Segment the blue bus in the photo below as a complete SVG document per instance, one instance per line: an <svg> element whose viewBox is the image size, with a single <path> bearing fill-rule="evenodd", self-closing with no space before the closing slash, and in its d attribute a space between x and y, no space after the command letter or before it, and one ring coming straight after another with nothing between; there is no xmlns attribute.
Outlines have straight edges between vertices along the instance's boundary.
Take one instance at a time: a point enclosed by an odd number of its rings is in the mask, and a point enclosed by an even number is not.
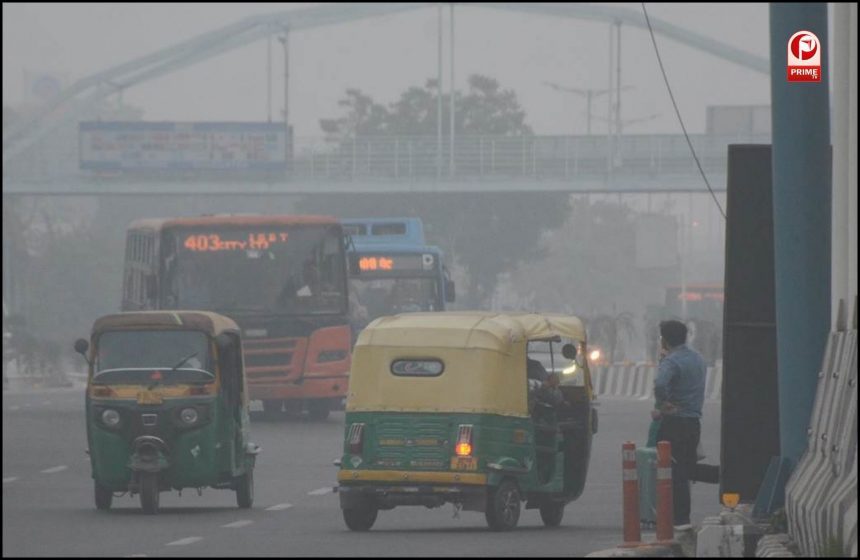
<svg viewBox="0 0 860 560"><path fill-rule="evenodd" d="M427 245L424 237L422 221L418 218L371 218L342 220L343 232L351 236L352 245L349 249L356 264L357 273L350 276L350 311L355 332L379 316L415 311L440 311L445 309L446 304L455 301L455 286L443 261L444 255L438 247Z"/></svg>

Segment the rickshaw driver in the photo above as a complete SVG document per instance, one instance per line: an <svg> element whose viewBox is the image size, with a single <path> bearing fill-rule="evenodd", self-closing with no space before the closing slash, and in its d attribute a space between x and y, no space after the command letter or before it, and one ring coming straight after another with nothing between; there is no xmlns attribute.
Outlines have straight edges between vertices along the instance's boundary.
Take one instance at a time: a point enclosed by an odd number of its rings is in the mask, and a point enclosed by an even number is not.
<svg viewBox="0 0 860 560"><path fill-rule="evenodd" d="M555 373L548 373L542 363L537 360L527 356L527 377L529 396L529 400L536 399L556 407L560 405L564 402L564 398L559 388L560 381L559 376Z"/></svg>

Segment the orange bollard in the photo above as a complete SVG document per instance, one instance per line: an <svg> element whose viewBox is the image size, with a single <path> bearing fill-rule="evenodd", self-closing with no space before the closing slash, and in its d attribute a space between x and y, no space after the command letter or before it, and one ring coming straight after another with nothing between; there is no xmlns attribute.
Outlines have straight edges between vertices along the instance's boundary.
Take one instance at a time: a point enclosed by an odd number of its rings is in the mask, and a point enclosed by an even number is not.
<svg viewBox="0 0 860 560"><path fill-rule="evenodd" d="M671 443L667 441L660 441L657 445L656 501L656 539L659 544L671 543L674 537L673 518L672 468Z"/></svg>
<svg viewBox="0 0 860 560"><path fill-rule="evenodd" d="M622 449L623 466L622 470L623 490L623 528L624 542L620 547L635 547L641 545L641 537L639 513L639 488L635 449L635 443L627 441L623 444Z"/></svg>

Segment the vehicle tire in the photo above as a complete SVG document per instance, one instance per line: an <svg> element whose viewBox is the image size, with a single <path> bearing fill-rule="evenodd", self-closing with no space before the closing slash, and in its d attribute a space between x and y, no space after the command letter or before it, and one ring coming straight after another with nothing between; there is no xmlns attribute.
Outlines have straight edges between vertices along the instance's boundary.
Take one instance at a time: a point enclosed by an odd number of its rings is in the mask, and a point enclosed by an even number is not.
<svg viewBox="0 0 860 560"><path fill-rule="evenodd" d="M348 528L353 531L359 531L361 532L370 530L377 518L378 514L378 507L370 503L365 503L361 506L356 508L342 509L343 518Z"/></svg>
<svg viewBox="0 0 860 560"><path fill-rule="evenodd" d="M284 405L283 400L277 399L273 400L262 400L263 408L263 414L265 419L270 420L276 420L280 415Z"/></svg>
<svg viewBox="0 0 860 560"><path fill-rule="evenodd" d="M94 484L94 489L95 505L98 510L109 510L112 504L113 492L102 486L96 481Z"/></svg>
<svg viewBox="0 0 860 560"><path fill-rule="evenodd" d="M514 529L517 525L520 513L521 501L520 493L515 482L509 479L505 479L498 487L491 488L487 500L485 515L488 524L491 529L495 531L508 531Z"/></svg>
<svg viewBox="0 0 860 560"><path fill-rule="evenodd" d="M160 494L158 484L158 477L157 473L147 473L141 472L139 481L140 499L141 506L144 512L148 514L157 514L159 507L159 498Z"/></svg>
<svg viewBox="0 0 860 560"><path fill-rule="evenodd" d="M556 527L560 525L564 514L565 502L548 502L542 505L539 508L541 518L545 526L550 527Z"/></svg>
<svg viewBox="0 0 860 560"><path fill-rule="evenodd" d="M322 421L327 419L330 413L330 404L328 399L316 399L308 401L308 411L310 419L317 421Z"/></svg>
<svg viewBox="0 0 860 560"><path fill-rule="evenodd" d="M253 470L248 470L245 474L239 477L237 482L236 493L237 504L239 508L247 509L252 508L254 496L254 491Z"/></svg>

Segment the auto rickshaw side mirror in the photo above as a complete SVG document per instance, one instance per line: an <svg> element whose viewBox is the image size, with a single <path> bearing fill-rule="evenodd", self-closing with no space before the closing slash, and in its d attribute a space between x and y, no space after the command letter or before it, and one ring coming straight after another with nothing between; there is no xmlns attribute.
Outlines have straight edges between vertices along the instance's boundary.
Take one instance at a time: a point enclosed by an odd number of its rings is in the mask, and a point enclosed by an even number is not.
<svg viewBox="0 0 860 560"><path fill-rule="evenodd" d="M575 345L569 343L562 346L562 355L566 358L570 360L574 360L577 354L577 350Z"/></svg>
<svg viewBox="0 0 860 560"><path fill-rule="evenodd" d="M74 350L78 353L82 355L86 358L86 353L89 348L89 342L85 339L81 338L76 340L74 344Z"/></svg>
<svg viewBox="0 0 860 560"><path fill-rule="evenodd" d="M454 302L456 297L455 284L453 280L449 279L445 281L445 298L446 302Z"/></svg>
<svg viewBox="0 0 860 560"><path fill-rule="evenodd" d="M360 270L359 255L353 251L348 254L348 262L349 274L352 276L356 276L360 275Z"/></svg>

